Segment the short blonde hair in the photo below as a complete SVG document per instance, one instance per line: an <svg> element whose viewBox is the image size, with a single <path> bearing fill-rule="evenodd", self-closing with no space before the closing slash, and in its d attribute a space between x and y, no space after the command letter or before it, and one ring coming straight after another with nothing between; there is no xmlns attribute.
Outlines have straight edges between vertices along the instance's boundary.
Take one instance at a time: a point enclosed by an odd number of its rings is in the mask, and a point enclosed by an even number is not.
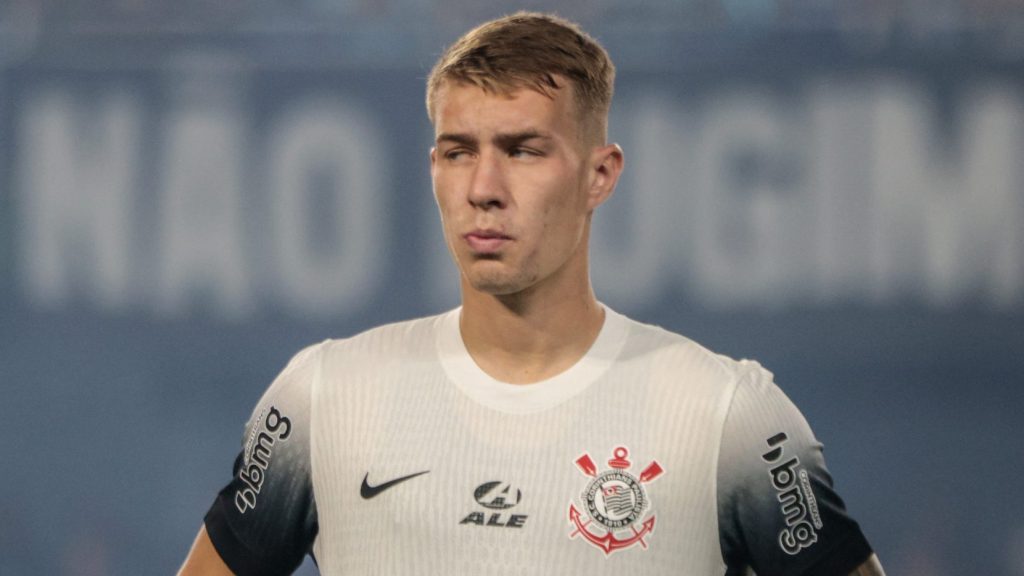
<svg viewBox="0 0 1024 576"><path fill-rule="evenodd" d="M567 78L572 86L578 119L582 129L603 141L607 130L607 119L613 93L615 68L605 49L575 23L553 15L529 12L520 12L479 25L467 33L445 50L430 73L427 83L427 111L431 122L435 122L435 108L439 90L446 80L474 85L493 93L507 93L525 86L548 96L560 88L555 76Z"/></svg>

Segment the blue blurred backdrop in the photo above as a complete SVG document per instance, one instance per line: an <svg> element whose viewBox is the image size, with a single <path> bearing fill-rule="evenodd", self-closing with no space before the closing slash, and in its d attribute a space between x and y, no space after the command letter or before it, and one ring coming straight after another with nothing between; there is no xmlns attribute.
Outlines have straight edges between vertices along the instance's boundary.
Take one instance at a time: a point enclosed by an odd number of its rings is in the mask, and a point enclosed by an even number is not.
<svg viewBox="0 0 1024 576"><path fill-rule="evenodd" d="M627 151L627 171L615 198L599 212L594 241L594 277L599 298L623 313L679 331L723 353L761 360L803 410L822 441L840 491L892 574L1024 576L1024 447L1024 4L1014 0L773 0L529 1L496 9L466 0L0 0L0 574L168 574L178 567L216 491L227 481L248 411L291 354L310 342L452 307L458 300L456 276L440 236L427 170L432 134L423 107L423 79L444 46L477 22L519 8L553 10L580 22L607 46L620 70L611 134Z"/></svg>

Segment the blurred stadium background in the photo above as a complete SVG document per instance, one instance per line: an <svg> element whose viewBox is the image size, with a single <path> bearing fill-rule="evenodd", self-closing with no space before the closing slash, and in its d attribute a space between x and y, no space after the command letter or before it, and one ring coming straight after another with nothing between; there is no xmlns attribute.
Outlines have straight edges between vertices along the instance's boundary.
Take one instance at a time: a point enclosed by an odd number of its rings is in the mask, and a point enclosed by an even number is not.
<svg viewBox="0 0 1024 576"><path fill-rule="evenodd" d="M312 341L354 333L375 324L440 311L457 303L456 282L439 234L427 170L431 131L423 110L423 80L442 47L478 21L519 8L554 10L581 23L607 45L620 70L611 134L627 151L627 173L615 198L599 216L594 249L596 291L612 308L678 331L729 355L760 359L803 410L823 443L839 488L892 575L1024 575L1024 447L1024 4L1016 0L773 0L529 1L497 8L465 0L0 0L0 574L168 574L177 569L215 492L227 481L248 410L291 354Z"/></svg>

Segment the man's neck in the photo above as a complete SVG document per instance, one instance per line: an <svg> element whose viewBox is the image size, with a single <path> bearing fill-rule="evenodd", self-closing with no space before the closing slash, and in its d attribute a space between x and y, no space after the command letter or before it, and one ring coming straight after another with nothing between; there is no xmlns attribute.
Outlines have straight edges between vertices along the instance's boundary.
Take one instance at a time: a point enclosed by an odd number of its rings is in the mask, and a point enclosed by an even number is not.
<svg viewBox="0 0 1024 576"><path fill-rule="evenodd" d="M460 328L462 337L467 349L474 360L484 371L499 381L517 384L528 384L538 382L559 374L569 368L585 355L599 334L604 321L604 310L594 296L587 282L581 289L553 298L534 293L525 293L508 296L497 296L475 292L463 286L463 304Z"/></svg>

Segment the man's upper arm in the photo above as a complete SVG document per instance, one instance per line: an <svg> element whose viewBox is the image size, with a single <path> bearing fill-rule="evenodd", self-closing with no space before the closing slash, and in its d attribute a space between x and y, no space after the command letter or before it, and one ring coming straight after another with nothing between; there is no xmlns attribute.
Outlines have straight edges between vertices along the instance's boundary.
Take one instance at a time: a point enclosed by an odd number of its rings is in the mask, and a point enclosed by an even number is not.
<svg viewBox="0 0 1024 576"><path fill-rule="evenodd" d="M178 576L234 576L234 574L221 558L214 547L204 526L200 530L187 557L183 566L178 572Z"/></svg>
<svg viewBox="0 0 1024 576"><path fill-rule="evenodd" d="M852 572L851 572L849 576L885 576L885 575L879 560L875 554L872 554L867 560Z"/></svg>

